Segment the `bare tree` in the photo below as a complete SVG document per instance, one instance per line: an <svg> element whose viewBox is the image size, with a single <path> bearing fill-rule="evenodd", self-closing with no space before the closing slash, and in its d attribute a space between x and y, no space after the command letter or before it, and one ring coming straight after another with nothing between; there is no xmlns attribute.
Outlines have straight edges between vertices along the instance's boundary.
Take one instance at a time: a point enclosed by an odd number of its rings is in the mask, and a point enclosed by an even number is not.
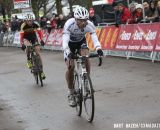
<svg viewBox="0 0 160 130"><path fill-rule="evenodd" d="M44 15L46 12L46 6L48 5L49 1L50 0L31 0L31 2L32 8L36 18L39 18L39 11L42 7L44 10Z"/></svg>
<svg viewBox="0 0 160 130"><path fill-rule="evenodd" d="M69 6L70 8L70 12L73 12L73 10L72 6L75 4L76 5L80 5L87 8L88 10L91 6L92 8L92 0L68 0Z"/></svg>
<svg viewBox="0 0 160 130"><path fill-rule="evenodd" d="M62 5L61 1L63 0L56 0L56 4L57 14L62 14Z"/></svg>

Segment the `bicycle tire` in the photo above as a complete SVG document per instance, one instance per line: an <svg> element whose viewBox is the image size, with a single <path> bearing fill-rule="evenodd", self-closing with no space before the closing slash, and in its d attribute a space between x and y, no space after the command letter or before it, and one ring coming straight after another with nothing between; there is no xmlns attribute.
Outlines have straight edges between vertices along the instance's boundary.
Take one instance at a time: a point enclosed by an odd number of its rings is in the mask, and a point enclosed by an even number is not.
<svg viewBox="0 0 160 130"><path fill-rule="evenodd" d="M84 80L83 85L84 85L83 92L83 97L85 112L86 117L87 121L91 123L93 121L95 108L94 93L94 92L91 79L89 75L88 74L84 74L83 77L84 78L83 82ZM91 104L88 104L89 103Z"/></svg>
<svg viewBox="0 0 160 130"><path fill-rule="evenodd" d="M39 83L38 78L38 74L36 73L34 73L34 75L36 82L37 86Z"/></svg>
<svg viewBox="0 0 160 130"><path fill-rule="evenodd" d="M82 110L82 90L79 85L80 85L79 82L79 78L77 74L75 74L74 77L74 82L73 82L75 90L75 94L76 108L76 112L77 116L81 116Z"/></svg>
<svg viewBox="0 0 160 130"><path fill-rule="evenodd" d="M35 78L36 83L38 86L39 82L39 81L37 69L38 65L37 67L37 59L36 54L35 56L32 52L31 56L32 64L33 65L32 68L33 74Z"/></svg>
<svg viewBox="0 0 160 130"><path fill-rule="evenodd" d="M39 78L41 85L42 88L43 86L43 80L41 76L41 72L39 72L38 76L39 74Z"/></svg>
<svg viewBox="0 0 160 130"><path fill-rule="evenodd" d="M36 75L36 83L38 84L39 81L37 80L40 80L40 84L42 88L43 86L43 80L41 76L41 70L40 63L40 59L38 55L33 55L32 59L33 61L32 60L34 67L35 65Z"/></svg>

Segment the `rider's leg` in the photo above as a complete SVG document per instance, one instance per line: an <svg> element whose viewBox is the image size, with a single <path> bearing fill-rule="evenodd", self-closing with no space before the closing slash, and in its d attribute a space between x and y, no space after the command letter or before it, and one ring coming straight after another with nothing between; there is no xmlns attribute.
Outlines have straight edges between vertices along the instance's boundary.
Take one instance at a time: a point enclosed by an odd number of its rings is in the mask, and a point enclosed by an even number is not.
<svg viewBox="0 0 160 130"><path fill-rule="evenodd" d="M65 74L66 78L66 79L68 86L69 91L67 92L69 92L68 97L69 105L73 107L77 106L76 105L76 103L74 99L74 94L73 96L74 92L74 88L73 84L74 76L74 60L66 60L67 67L66 76Z"/></svg>
<svg viewBox="0 0 160 130"><path fill-rule="evenodd" d="M28 60L32 59L30 57L30 51L29 47L26 47L26 51L25 49L27 56L27 60Z"/></svg>
<svg viewBox="0 0 160 130"><path fill-rule="evenodd" d="M27 56L27 67L31 69L32 65L30 54L30 48L28 47L26 47L26 51L25 49Z"/></svg>
<svg viewBox="0 0 160 130"><path fill-rule="evenodd" d="M66 75L66 80L68 85L68 89L72 92L74 90L73 81L74 76L73 78L74 68L74 60L70 59L72 60L66 60L67 69L66 73L65 77Z"/></svg>

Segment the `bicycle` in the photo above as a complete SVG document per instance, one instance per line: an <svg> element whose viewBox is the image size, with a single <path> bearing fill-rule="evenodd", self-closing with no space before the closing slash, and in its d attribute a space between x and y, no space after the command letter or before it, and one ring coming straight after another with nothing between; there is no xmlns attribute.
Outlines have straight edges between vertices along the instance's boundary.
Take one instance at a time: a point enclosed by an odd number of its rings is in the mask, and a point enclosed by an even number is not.
<svg viewBox="0 0 160 130"><path fill-rule="evenodd" d="M99 57L99 64L98 66L101 66L102 64L102 57L97 56L99 55L97 54L92 54L88 55L86 50L82 49L81 48L82 53L84 50L84 54L82 55L80 55L76 54L73 58L75 63L74 74L74 79L73 83L75 90L74 96L76 103L76 114L79 116L81 116L82 110L82 101L84 104L85 113L87 121L91 123L93 121L95 108L94 93L94 91L92 83L90 76L87 72L86 70L86 66L85 64L87 59L90 58Z"/></svg>
<svg viewBox="0 0 160 130"><path fill-rule="evenodd" d="M25 44L27 47L29 51L29 54L31 58L32 68L31 67L31 72L34 76L36 81L37 86L39 84L39 80L40 82L41 87L43 87L43 80L41 76L42 70L42 66L40 62L41 62L40 59L39 55L37 54L34 47L37 45L31 45L28 40L27 42L26 40Z"/></svg>

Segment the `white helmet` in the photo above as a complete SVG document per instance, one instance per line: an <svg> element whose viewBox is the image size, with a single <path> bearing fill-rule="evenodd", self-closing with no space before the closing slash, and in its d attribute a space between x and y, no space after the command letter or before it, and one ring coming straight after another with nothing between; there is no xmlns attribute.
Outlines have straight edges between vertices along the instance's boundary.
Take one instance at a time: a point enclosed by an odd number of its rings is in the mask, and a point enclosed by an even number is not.
<svg viewBox="0 0 160 130"><path fill-rule="evenodd" d="M33 15L29 14L28 13L25 17L25 20L33 20Z"/></svg>
<svg viewBox="0 0 160 130"><path fill-rule="evenodd" d="M74 17L77 19L88 19L89 17L89 13L87 9L83 7L80 6L76 7L76 8L74 12Z"/></svg>
<svg viewBox="0 0 160 130"><path fill-rule="evenodd" d="M136 9L140 8L141 10L143 8L142 4L137 4L136 7Z"/></svg>

